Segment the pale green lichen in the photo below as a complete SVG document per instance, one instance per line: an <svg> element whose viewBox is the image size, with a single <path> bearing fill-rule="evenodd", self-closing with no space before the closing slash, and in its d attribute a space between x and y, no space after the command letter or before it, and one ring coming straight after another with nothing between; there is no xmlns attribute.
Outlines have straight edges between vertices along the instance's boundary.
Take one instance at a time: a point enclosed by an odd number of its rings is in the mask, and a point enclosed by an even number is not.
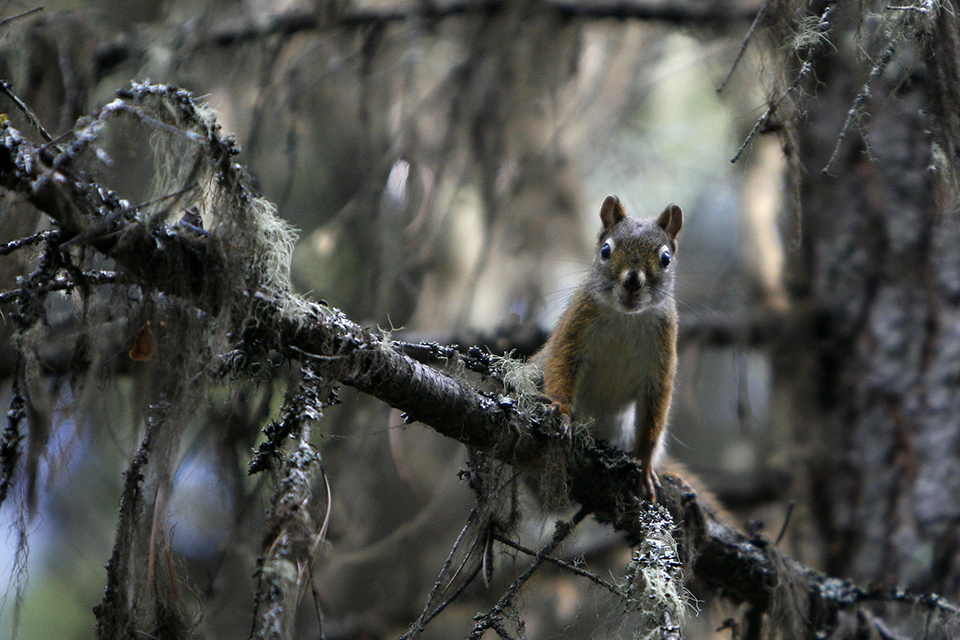
<svg viewBox="0 0 960 640"><path fill-rule="evenodd" d="M633 631L633 638L640 640L655 640L680 639L681 627L688 609L694 608L695 601L689 591L684 587L683 568L672 533L674 522L669 513L660 505L648 505L641 515L642 527L646 534L642 542L635 548L632 560L628 565L620 588L623 593L624 612L629 619L638 619Z"/></svg>

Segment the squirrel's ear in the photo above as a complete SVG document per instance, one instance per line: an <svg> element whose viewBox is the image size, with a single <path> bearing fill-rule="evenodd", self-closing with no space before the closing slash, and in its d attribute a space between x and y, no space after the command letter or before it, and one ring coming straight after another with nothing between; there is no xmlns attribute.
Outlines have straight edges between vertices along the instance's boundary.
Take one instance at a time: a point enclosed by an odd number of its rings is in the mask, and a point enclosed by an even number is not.
<svg viewBox="0 0 960 640"><path fill-rule="evenodd" d="M659 227L663 229L671 240L675 240L682 226L683 218L683 213L681 208L675 204L669 204L657 218L657 223Z"/></svg>
<svg viewBox="0 0 960 640"><path fill-rule="evenodd" d="M608 231L616 224L626 217L625 209L617 196L608 195L604 200L601 206L600 215L603 225L604 230Z"/></svg>

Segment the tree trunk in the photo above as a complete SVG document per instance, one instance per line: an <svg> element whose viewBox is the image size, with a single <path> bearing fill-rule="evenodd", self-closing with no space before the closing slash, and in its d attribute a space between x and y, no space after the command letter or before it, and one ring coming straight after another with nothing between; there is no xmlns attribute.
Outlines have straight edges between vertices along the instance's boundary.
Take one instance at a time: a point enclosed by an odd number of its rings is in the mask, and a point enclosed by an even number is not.
<svg viewBox="0 0 960 640"><path fill-rule="evenodd" d="M960 392L960 225L949 198L942 198L955 157L940 158L933 150L946 146L930 132L940 97L930 91L940 74L955 72L956 55L948 60L941 44L956 42L956 7L945 8L937 18L938 30L926 50L911 39L901 42L886 72L872 81L863 130L850 129L829 175L824 174L845 119L865 80L857 55L857 18L839 12L830 41L813 72L818 87L797 130L797 159L800 164L798 246L791 256L791 295L796 309L812 315L804 334L783 347L777 358L777 392L787 397L796 439L806 472L795 488L799 503L808 507L810 519L792 532L796 542L815 531L819 536L818 560L827 572L867 583L874 581L957 596L960 573Z"/></svg>

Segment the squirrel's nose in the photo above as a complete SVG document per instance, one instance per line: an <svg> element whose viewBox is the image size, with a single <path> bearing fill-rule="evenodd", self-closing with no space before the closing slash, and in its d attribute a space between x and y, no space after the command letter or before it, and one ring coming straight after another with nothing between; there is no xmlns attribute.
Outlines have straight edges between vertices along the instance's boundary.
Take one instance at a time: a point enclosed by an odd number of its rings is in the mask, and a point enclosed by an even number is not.
<svg viewBox="0 0 960 640"><path fill-rule="evenodd" d="M630 291L635 292L641 288L644 282L644 276L636 270L628 270L622 276L621 281L624 288Z"/></svg>

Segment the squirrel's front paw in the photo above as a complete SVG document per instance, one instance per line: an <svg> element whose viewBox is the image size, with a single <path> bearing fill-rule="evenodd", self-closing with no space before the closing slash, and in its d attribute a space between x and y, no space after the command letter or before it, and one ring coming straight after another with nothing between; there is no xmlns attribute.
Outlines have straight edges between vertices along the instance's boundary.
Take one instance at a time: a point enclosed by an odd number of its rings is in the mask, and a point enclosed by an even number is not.
<svg viewBox="0 0 960 640"><path fill-rule="evenodd" d="M547 408L546 417L552 417L559 416L560 420L559 425L559 434L566 440L570 440L571 428L572 424L570 414L569 405L563 404L559 402L554 402Z"/></svg>
<svg viewBox="0 0 960 640"><path fill-rule="evenodd" d="M644 468L642 474L638 487L638 496L642 499L653 503L657 503L657 493L661 486L658 476L652 469Z"/></svg>

